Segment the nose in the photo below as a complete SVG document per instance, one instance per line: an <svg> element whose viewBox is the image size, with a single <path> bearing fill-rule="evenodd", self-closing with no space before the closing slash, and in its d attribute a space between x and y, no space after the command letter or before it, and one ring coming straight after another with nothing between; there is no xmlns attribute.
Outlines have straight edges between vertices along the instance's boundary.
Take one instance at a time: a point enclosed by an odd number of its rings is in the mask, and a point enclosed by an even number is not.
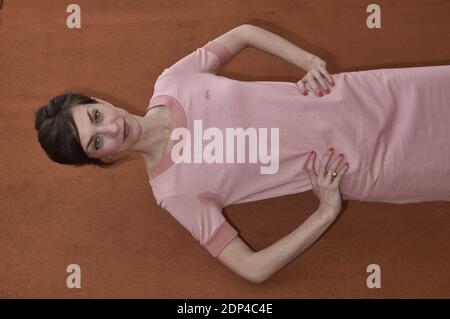
<svg viewBox="0 0 450 319"><path fill-rule="evenodd" d="M120 132L119 124L117 123L111 123L107 124L101 125L97 127L97 130L99 134L106 134L115 136L116 135Z"/></svg>

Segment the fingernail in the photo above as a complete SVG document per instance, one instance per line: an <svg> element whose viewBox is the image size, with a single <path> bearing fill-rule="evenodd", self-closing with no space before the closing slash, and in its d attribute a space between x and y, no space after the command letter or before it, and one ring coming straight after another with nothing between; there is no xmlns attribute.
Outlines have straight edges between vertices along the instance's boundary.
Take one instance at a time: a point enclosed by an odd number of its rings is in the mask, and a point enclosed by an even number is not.
<svg viewBox="0 0 450 319"><path fill-rule="evenodd" d="M334 148L332 146L330 149L329 147L329 152L333 152L334 150Z"/></svg>
<svg viewBox="0 0 450 319"><path fill-rule="evenodd" d="M319 96L323 97L321 96L323 96L322 92L319 92Z"/></svg>
<svg viewBox="0 0 450 319"><path fill-rule="evenodd" d="M326 93L329 94L330 92L329 88L328 90L327 88Z"/></svg>

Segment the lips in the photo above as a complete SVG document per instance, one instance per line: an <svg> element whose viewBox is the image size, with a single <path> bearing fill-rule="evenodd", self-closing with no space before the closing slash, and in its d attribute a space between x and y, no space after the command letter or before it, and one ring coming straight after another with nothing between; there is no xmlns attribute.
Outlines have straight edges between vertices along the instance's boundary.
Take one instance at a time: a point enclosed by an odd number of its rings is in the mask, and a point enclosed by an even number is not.
<svg viewBox="0 0 450 319"><path fill-rule="evenodd" d="M123 140L125 140L128 134L128 127L126 122L124 119L123 134Z"/></svg>

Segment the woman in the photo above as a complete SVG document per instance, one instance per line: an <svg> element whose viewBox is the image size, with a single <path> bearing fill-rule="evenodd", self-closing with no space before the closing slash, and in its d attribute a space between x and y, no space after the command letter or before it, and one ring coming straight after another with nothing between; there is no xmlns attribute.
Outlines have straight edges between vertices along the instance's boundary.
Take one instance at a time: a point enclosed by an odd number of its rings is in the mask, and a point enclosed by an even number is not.
<svg viewBox="0 0 450 319"><path fill-rule="evenodd" d="M232 30L196 50L165 70L158 78L145 117L134 115L103 100L78 94L58 95L36 112L36 127L40 143L51 159L59 163L77 165L92 164L104 167L121 161L124 155L134 152L143 156L152 190L158 204L165 209L179 222L215 257L237 274L254 283L262 283L305 250L332 224L341 210L341 191L344 199L398 203L450 200L450 146L447 140L450 133L450 66L440 66L394 69L382 69L334 74L332 78L325 68L325 62L271 33L251 25L243 25ZM242 241L234 227L223 217L222 209L229 205L312 190L320 200L319 208L294 231L267 248L254 252ZM302 53L306 76L298 83L258 81L248 82L232 80L215 74L229 59L247 45L263 49L268 53L286 52L284 56L294 61L293 52ZM276 129L277 139L269 139L268 145L261 144L264 139L258 140L258 151L263 147L276 152L277 169L269 174L261 174L261 166L265 158L259 158L260 163L224 161L228 155L221 152L235 141L223 140L209 153L203 148L225 134L231 128ZM204 134L195 127L200 119L202 128L212 128L215 134ZM229 149L245 150L252 148L241 141ZM186 161L192 153L209 156L209 160L197 159ZM198 138L199 133L203 143L192 143L191 137ZM316 150L318 158L309 155ZM254 148L245 159L254 155ZM333 145L337 150L326 151Z"/></svg>

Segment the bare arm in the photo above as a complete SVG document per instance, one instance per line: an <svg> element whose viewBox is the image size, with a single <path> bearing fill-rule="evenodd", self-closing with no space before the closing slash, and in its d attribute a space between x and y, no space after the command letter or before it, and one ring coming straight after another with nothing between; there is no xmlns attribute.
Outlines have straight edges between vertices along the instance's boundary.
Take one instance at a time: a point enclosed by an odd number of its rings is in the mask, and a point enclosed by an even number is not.
<svg viewBox="0 0 450 319"><path fill-rule="evenodd" d="M271 32L256 26L249 24L242 24L226 32L213 40L222 44L229 50L232 56L236 54L246 47L250 46L283 59L288 62L296 66L305 70L310 61L316 56L302 49L283 38Z"/></svg>
<svg viewBox="0 0 450 319"><path fill-rule="evenodd" d="M325 231L334 221L334 218L328 218L324 216L331 216L320 207L304 222L292 232L279 240L270 246L257 252L252 251L248 245L238 236L227 245L217 257L217 259L227 266L234 272L248 280L255 283L261 283L268 279L295 258L310 247Z"/></svg>
<svg viewBox="0 0 450 319"><path fill-rule="evenodd" d="M311 60L316 56L306 51L285 39L271 32L256 26L247 24L245 26L245 31L244 35L247 45L263 51L283 59L288 62L306 71Z"/></svg>
<svg viewBox="0 0 450 319"><path fill-rule="evenodd" d="M214 39L211 41L217 42L221 44L226 47L232 56L236 55L238 53L247 46L245 35L247 31L249 25L240 25L228 31Z"/></svg>

